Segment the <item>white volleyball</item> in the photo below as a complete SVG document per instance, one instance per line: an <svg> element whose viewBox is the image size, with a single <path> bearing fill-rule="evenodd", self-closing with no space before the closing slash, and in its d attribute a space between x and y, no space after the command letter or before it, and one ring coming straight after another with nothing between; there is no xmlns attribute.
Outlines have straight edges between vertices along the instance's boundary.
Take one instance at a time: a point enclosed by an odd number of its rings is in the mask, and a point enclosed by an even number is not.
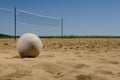
<svg viewBox="0 0 120 80"><path fill-rule="evenodd" d="M42 42L38 36L32 33L27 33L25 34L24 34L18 39L16 47L18 52L22 58L27 57L37 57L40 53L42 49Z"/></svg>

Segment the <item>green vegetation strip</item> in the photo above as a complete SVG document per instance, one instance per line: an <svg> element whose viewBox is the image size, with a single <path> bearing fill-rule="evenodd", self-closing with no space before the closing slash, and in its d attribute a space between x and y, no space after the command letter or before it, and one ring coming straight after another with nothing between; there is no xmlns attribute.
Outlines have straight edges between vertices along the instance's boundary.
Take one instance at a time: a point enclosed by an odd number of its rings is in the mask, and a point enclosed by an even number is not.
<svg viewBox="0 0 120 80"><path fill-rule="evenodd" d="M40 36L40 38L120 38L120 36Z"/></svg>
<svg viewBox="0 0 120 80"><path fill-rule="evenodd" d="M120 36L93 36L95 35L91 36L77 36L71 35L69 36L40 36L40 38L120 38ZM0 34L0 38L14 38L14 36L4 34ZM17 38L19 37L18 35Z"/></svg>
<svg viewBox="0 0 120 80"><path fill-rule="evenodd" d="M13 38L13 36L8 35L4 34L0 34L0 38Z"/></svg>

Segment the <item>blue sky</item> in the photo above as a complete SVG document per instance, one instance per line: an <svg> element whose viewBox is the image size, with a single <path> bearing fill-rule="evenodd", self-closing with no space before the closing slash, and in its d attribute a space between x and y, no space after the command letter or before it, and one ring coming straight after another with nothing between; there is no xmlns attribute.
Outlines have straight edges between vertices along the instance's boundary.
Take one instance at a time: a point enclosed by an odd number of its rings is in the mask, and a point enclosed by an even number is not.
<svg viewBox="0 0 120 80"><path fill-rule="evenodd" d="M35 13L45 15L59 18L63 17L64 19L64 35L116 35L116 36L120 35L120 0L0 0L0 8L9 8L13 9L15 6L20 9L21 9ZM33 26L25 25L17 24L17 35L20 35L24 33L29 32L35 33L39 35L60 35L60 28L48 28ZM6 12L0 11L1 12L0 17L0 33L5 33L13 35L14 25L14 20L13 13Z"/></svg>

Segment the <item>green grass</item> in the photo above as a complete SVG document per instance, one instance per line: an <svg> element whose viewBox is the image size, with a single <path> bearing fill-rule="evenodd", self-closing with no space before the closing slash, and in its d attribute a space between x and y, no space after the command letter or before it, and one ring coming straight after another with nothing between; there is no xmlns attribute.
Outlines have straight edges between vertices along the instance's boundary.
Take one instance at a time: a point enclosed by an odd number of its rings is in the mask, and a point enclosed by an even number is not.
<svg viewBox="0 0 120 80"><path fill-rule="evenodd" d="M40 38L120 38L120 36L98 36L100 35L96 36L97 35L93 36L95 35L91 36L76 36L72 35L68 36L67 35L65 36L40 36ZM0 38L13 38L15 37L10 35L4 34L0 34ZM18 35L17 38L19 37Z"/></svg>

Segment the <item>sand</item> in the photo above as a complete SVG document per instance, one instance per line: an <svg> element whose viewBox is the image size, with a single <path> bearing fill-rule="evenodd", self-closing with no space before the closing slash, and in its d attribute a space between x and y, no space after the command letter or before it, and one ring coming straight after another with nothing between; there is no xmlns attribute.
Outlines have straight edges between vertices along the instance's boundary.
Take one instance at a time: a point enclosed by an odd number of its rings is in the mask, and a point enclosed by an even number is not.
<svg viewBox="0 0 120 80"><path fill-rule="evenodd" d="M0 39L0 80L120 80L120 39L118 38L114 39L110 38L106 39L96 38L84 38L64 39L58 39L52 38L46 39L42 38L43 44L43 50L38 57L34 58L21 58L16 50L16 41L15 43L14 39Z"/></svg>

